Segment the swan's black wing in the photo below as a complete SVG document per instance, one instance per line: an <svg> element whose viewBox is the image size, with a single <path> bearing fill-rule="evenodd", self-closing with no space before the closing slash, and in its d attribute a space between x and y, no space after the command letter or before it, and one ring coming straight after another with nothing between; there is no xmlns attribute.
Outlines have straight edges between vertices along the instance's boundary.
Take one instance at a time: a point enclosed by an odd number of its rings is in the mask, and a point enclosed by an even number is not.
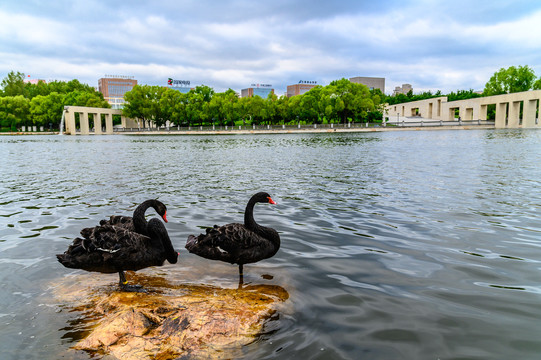
<svg viewBox="0 0 541 360"><path fill-rule="evenodd" d="M92 228L86 228L81 231L83 238L76 238L64 254L57 255L58 259L65 267L83 269L89 271L95 271L107 273L117 272L123 270L137 270L145 267L164 264L163 252L152 246L152 242L150 238L141 234L136 233L119 226L103 225Z"/></svg>
<svg viewBox="0 0 541 360"><path fill-rule="evenodd" d="M133 222L133 218L129 216L127 216L113 215L112 217L111 215L109 220L102 220L100 221L100 225L112 225L122 227L130 231L135 231L135 227Z"/></svg>
<svg viewBox="0 0 541 360"><path fill-rule="evenodd" d="M205 234L201 234L197 237L190 235L186 244L186 248L189 252L211 260L219 260L231 263L243 264L255 262L268 257L269 254L274 251L274 248L268 240L248 229L243 224L233 223L218 227L216 225L212 228L207 229Z"/></svg>

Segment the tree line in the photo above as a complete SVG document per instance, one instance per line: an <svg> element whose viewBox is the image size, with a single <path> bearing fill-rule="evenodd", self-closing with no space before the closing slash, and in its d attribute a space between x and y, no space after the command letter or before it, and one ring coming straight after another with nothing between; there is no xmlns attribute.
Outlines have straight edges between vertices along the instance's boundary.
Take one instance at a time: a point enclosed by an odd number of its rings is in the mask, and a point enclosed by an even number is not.
<svg viewBox="0 0 541 360"><path fill-rule="evenodd" d="M232 88L219 94L207 86L198 86L187 93L182 93L176 90L159 86L137 85L125 95L126 104L123 110L124 115L131 118L139 119L144 127L151 123L161 127L168 121L174 126L221 125L298 124L362 122L381 120L383 104L385 96L379 89L370 90L364 85L353 83L346 79L332 81L328 86L317 86L302 95L289 98L271 93L264 99L258 96L248 97L240 97Z"/></svg>
<svg viewBox="0 0 541 360"><path fill-rule="evenodd" d="M72 80L68 82L58 81L46 82L40 81L36 84L25 82L25 77L23 73L11 71L0 83L0 127L4 130L15 131L22 126L41 126L45 128L58 129L63 109L65 105L110 108L109 104L104 100L103 95L87 84L83 84L76 80Z"/></svg>
<svg viewBox="0 0 541 360"><path fill-rule="evenodd" d="M394 104L442 96L446 96L451 101L516 92L541 89L541 78L536 78L534 71L528 66L512 66L495 72L486 84L482 95L471 90L460 90L444 95L439 91L433 93L429 91L415 95L411 92L388 97L378 89L370 90L364 85L353 83L346 79L335 80L326 86L317 86L302 95L290 97L271 94L265 99L258 96L241 98L231 89L217 94L212 88L203 85L184 93L162 86L138 85L125 94L126 104L122 112L125 116L140 120L143 127L153 124L160 127L168 123L177 126L211 125L306 124L361 122L381 121L384 103ZM25 74L11 71L0 84L0 127L4 130L16 131L21 126L34 125L58 130L64 105L111 108L96 89L77 80L32 83L25 82Z"/></svg>
<svg viewBox="0 0 541 360"><path fill-rule="evenodd" d="M434 93L429 91L414 95L411 90L406 94L399 94L387 97L386 102L390 105L428 99L443 96L447 96L449 102L454 101L486 96L490 96L541 89L541 76L537 79L533 69L526 65L517 67L513 66L506 68L502 68L494 73L486 84L482 93L476 93L473 89L467 90L460 90L444 95L439 90Z"/></svg>

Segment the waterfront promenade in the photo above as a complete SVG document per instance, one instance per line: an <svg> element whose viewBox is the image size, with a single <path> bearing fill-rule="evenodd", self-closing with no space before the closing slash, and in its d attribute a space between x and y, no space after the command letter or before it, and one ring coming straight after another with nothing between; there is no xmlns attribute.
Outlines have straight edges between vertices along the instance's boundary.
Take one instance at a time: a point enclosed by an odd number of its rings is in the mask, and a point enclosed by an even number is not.
<svg viewBox="0 0 541 360"><path fill-rule="evenodd" d="M400 122L389 122L385 126L381 124L332 124L302 125L300 126L266 125L242 127L210 126L179 127L161 128L115 128L113 135L214 135L237 134L263 134L314 133L351 133L374 132L401 131L446 130L495 129L494 121L445 121L423 119L422 121L414 118L402 118ZM0 135L53 135L58 134L58 132L7 132ZM77 135L81 135L78 131Z"/></svg>

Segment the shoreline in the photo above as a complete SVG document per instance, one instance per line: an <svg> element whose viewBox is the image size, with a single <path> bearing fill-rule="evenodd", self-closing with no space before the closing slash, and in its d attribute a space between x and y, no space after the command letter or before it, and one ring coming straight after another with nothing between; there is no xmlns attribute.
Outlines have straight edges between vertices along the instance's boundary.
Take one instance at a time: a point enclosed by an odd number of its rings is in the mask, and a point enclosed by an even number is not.
<svg viewBox="0 0 541 360"><path fill-rule="evenodd" d="M380 127L358 128L335 128L305 129L274 129L240 130L192 130L188 131L180 130L126 131L116 131L112 135L235 135L258 134L304 134L327 133L355 133L378 132L401 131L461 130L472 130L479 129L486 130L495 129L495 125L458 125L448 126L445 125L441 126L417 126L395 127ZM0 133L0 135L14 136L21 135L59 135L59 131L55 132L10 132ZM95 134L91 133L86 136L97 136L106 134ZM74 136L82 136L78 134Z"/></svg>

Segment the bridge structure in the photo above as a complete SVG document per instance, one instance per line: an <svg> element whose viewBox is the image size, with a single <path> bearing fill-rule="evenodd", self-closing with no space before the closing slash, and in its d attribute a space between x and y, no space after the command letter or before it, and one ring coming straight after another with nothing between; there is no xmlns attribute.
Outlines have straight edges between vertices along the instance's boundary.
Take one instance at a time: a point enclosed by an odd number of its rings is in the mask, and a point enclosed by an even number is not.
<svg viewBox="0 0 541 360"><path fill-rule="evenodd" d="M115 109L74 106L66 106L64 110L65 130L65 134L74 135L88 135L93 134L97 135L104 134L113 134L113 115L120 115L122 127L138 127L137 123L131 119L124 117L121 110ZM79 129L77 129L76 114L79 113ZM93 128L90 127L90 115L92 115L93 123Z"/></svg>
<svg viewBox="0 0 541 360"><path fill-rule="evenodd" d="M413 118L429 120L452 121L460 120L464 121L481 120L487 120L488 106L495 106L495 128L541 128L539 117L541 98L541 90L530 91L475 98L448 102L446 97L440 97L386 106L384 116L388 118L390 122L400 118Z"/></svg>

